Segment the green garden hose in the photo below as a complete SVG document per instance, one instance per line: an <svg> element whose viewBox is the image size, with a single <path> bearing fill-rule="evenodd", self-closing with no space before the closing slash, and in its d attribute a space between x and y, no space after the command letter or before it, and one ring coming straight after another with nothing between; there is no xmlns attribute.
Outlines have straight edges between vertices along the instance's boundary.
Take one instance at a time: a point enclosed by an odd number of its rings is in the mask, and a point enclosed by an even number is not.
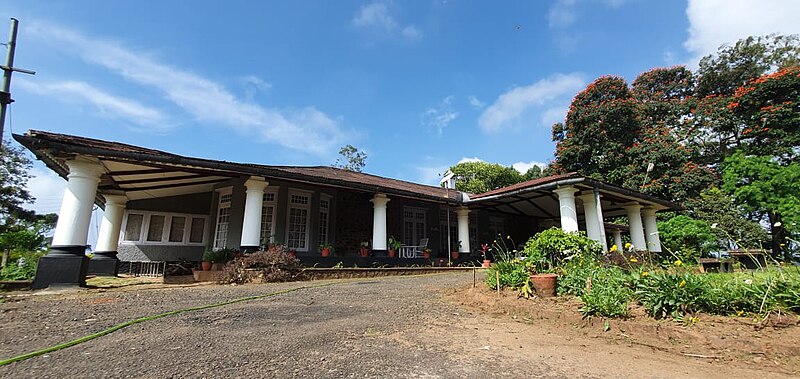
<svg viewBox="0 0 800 379"><path fill-rule="evenodd" d="M334 283L328 283L314 286L306 286L274 292L266 294L246 297L213 304L199 306L175 310L149 316L142 317L125 322L116 325L96 333L57 345L31 352L7 359L0 360L0 367L7 365L11 363L21 361L41 355L59 350L79 344L108 334L131 325L164 317L181 313L206 309L218 307L246 301L259 299L301 290L328 286Z"/></svg>

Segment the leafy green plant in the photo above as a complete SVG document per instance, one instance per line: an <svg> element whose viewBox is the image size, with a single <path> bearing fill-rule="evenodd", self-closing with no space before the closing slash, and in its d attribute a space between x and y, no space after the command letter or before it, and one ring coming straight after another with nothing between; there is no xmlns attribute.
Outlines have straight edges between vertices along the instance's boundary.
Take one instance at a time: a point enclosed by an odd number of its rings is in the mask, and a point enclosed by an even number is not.
<svg viewBox="0 0 800 379"><path fill-rule="evenodd" d="M675 272L663 271L641 276L636 284L636 295L648 314L657 319L670 317L678 319L689 313L693 313L700 310L701 301L705 293L705 282L701 276L687 272Z"/></svg>
<svg viewBox="0 0 800 379"><path fill-rule="evenodd" d="M213 250L207 250L203 255L203 260L208 262L217 263L225 263L229 261L233 258L234 254L234 250L226 248L221 249Z"/></svg>
<svg viewBox="0 0 800 379"><path fill-rule="evenodd" d="M583 316L624 317L628 317L628 305L633 296L633 292L627 287L627 274L619 268L608 268L610 269L595 271L600 275L595 275L586 287L590 287L585 290L581 297L583 305L580 311Z"/></svg>
<svg viewBox="0 0 800 379"><path fill-rule="evenodd" d="M550 272L557 266L576 257L585 256L598 256L602 250L601 245L597 242L588 238L583 232L574 232L568 233L559 228L554 227L538 233L527 241L523 251L526 256L526 262L532 272L541 273Z"/></svg>
<svg viewBox="0 0 800 379"><path fill-rule="evenodd" d="M497 279L499 276L500 286L502 288L510 287L509 288L517 289L524 285L529 276L529 272L522 262L515 260L510 261L499 261L494 263L486 272L485 282L490 289L497 289Z"/></svg>
<svg viewBox="0 0 800 379"><path fill-rule="evenodd" d="M395 251L399 250L401 246L401 242L393 236L390 236L387 243L387 248L390 249L395 250Z"/></svg>

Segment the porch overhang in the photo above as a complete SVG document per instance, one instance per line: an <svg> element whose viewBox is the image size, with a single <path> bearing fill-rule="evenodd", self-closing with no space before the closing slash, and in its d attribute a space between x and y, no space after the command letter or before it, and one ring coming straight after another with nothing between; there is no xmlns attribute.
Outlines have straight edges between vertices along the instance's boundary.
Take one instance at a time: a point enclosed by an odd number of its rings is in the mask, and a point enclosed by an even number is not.
<svg viewBox="0 0 800 379"><path fill-rule="evenodd" d="M626 203L637 202L643 206L651 207L658 210L680 210L681 207L673 203L641 193L602 182L595 179L584 177L576 173L568 173L533 180L472 196L464 204L471 209L487 209L495 212L509 215L530 217L540 221L558 221L560 216L558 197L553 191L561 187L573 186L577 191L599 191L604 217L626 216L626 211L623 207Z"/></svg>

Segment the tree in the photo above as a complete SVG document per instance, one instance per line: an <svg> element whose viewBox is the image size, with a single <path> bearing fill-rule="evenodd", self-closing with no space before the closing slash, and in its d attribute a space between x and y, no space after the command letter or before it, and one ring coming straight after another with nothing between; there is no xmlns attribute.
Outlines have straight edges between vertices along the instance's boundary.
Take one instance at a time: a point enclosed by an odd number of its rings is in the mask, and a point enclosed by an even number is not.
<svg viewBox="0 0 800 379"><path fill-rule="evenodd" d="M773 254L776 258L791 259L791 254L788 249L784 249L787 244L787 237L798 234L800 222L800 163L783 164L771 156L747 156L740 151L725 159L723 175L723 189L731 195L747 212L760 221L768 221L771 232L771 246Z"/></svg>
<svg viewBox="0 0 800 379"><path fill-rule="evenodd" d="M340 149L339 153L342 157L338 158L333 166L347 170L358 172L362 172L363 167L365 166L367 157L366 153L360 151L355 147L349 144L347 144Z"/></svg>
<svg viewBox="0 0 800 379"><path fill-rule="evenodd" d="M695 219L685 215L678 215L666 221L658 223L659 236L663 246L669 251L679 255L680 257L694 259L707 255L718 248L717 241L711 227L706 221Z"/></svg>
<svg viewBox="0 0 800 379"><path fill-rule="evenodd" d="M686 120L685 116L692 107L693 78L690 71L682 67L650 70L637 77L630 90L623 79L606 77L598 79L577 96L573 102L565 124L556 124L553 129L553 138L557 143L556 164L562 172L573 171L666 199L681 202L698 195L700 191L714 181L713 173L707 168L694 162L695 150L682 142L677 131Z"/></svg>
<svg viewBox="0 0 800 379"><path fill-rule="evenodd" d="M450 167L450 171L454 173L456 178L456 190L477 194L518 183L524 180L522 176L516 169L498 164L485 162L463 162Z"/></svg>
<svg viewBox="0 0 800 379"><path fill-rule="evenodd" d="M629 160L625 151L636 142L639 134L640 125L636 116L636 104L630 93L627 84L623 78L607 76L597 79L575 97L571 105L564 124L558 123L553 126L552 133L556 146L554 169L559 172L577 171L583 175L600 179L613 183L619 183L625 179L619 168L627 164Z"/></svg>
<svg viewBox="0 0 800 379"><path fill-rule="evenodd" d="M728 96L733 94L735 89L760 76L776 70L800 64L800 38L796 35L783 36L774 34L766 36L751 36L736 42L733 46L724 45L719 48L716 54L708 55L700 60L698 73L699 77L697 85L696 96L703 97L714 95Z"/></svg>
<svg viewBox="0 0 800 379"><path fill-rule="evenodd" d="M686 205L691 215L713 226L712 230L719 246L729 249L746 248L761 248L768 240L767 234L758 222L745 217L746 212L736 205L733 199L716 186L705 190L696 198L689 200Z"/></svg>
<svg viewBox="0 0 800 379"><path fill-rule="evenodd" d="M32 166L32 162L25 155L21 148L13 146L9 141L5 141L0 149L0 233L5 232L10 227L14 225L20 220L33 222L35 219L35 213L22 207L26 204L32 203L34 199L30 194L25 187L30 176L29 171Z"/></svg>
<svg viewBox="0 0 800 379"><path fill-rule="evenodd" d="M525 181L539 178L547 175L544 174L544 173L542 168L537 165L534 165L525 172L522 176L522 180Z"/></svg>

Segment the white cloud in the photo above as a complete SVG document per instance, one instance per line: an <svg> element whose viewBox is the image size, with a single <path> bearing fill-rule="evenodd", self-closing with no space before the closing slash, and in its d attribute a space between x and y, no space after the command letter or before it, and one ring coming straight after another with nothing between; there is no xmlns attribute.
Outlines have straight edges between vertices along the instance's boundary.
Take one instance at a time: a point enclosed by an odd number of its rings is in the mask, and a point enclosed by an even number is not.
<svg viewBox="0 0 800 379"><path fill-rule="evenodd" d="M97 107L103 117L121 118L136 124L149 127L158 131L165 131L171 127L166 122L167 116L157 109L146 106L134 100L112 95L89 84L81 81L66 81L43 83L21 78L14 83L22 89L34 93L51 96L63 101L76 102L88 102Z"/></svg>
<svg viewBox="0 0 800 379"><path fill-rule="evenodd" d="M443 166L417 167L418 174L416 182L423 184L433 185L438 186L443 174L449 169L449 166Z"/></svg>
<svg viewBox="0 0 800 379"><path fill-rule="evenodd" d="M574 8L576 1L574 0L557 0L550 8L548 12L548 23L551 28L564 28L573 24L577 19Z"/></svg>
<svg viewBox="0 0 800 379"><path fill-rule="evenodd" d="M485 162L481 159L476 157L463 157L462 159L457 162L457 163L461 164L459 163L478 162Z"/></svg>
<svg viewBox="0 0 800 379"><path fill-rule="evenodd" d="M519 161L521 162L516 162L511 165L512 167L522 174L525 174L528 170L534 166L538 166L543 169L547 166L547 164L542 162L535 161L525 162Z"/></svg>
<svg viewBox="0 0 800 379"><path fill-rule="evenodd" d="M422 125L434 129L438 135L442 134L444 129L453 121L458 118L459 114L452 109L452 102L454 98L452 95L444 98L438 106L430 108L423 112L420 117Z"/></svg>
<svg viewBox="0 0 800 379"><path fill-rule="evenodd" d="M733 44L740 39L750 36L766 35L771 33L786 34L800 34L800 23L797 18L800 13L800 1L794 0L763 0L759 1L745 0L689 0L686 11L689 22L689 37L684 43L685 49L693 55L689 65L695 67L703 56L716 52L719 46L726 43Z"/></svg>
<svg viewBox="0 0 800 379"><path fill-rule="evenodd" d="M55 25L30 22L29 33L65 50L79 55L88 62L99 65L122 76L129 81L161 91L167 99L201 122L228 127L245 135L252 136L258 141L276 143L286 147L324 156L335 150L346 137L338 122L312 106L295 109L282 109L266 108L255 103L244 101L236 97L223 86L202 76L160 62L141 53L129 50L116 43L88 37L76 31Z"/></svg>
<svg viewBox="0 0 800 379"><path fill-rule="evenodd" d="M559 105L547 109L542 112L540 117L540 121L542 125L546 126L550 126L556 123L563 122L565 121L565 118L569 108L567 105Z"/></svg>
<svg viewBox="0 0 800 379"><path fill-rule="evenodd" d="M476 109L481 109L485 107L486 103L480 100L475 96L470 95L472 96L468 96L468 101L470 105L471 106Z"/></svg>
<svg viewBox="0 0 800 379"><path fill-rule="evenodd" d="M499 96L497 100L482 113L479 119L479 125L484 132L496 132L510 127L519 122L524 113L540 108L545 108L545 115L540 117L540 121L552 119L552 108L563 107L575 93L585 86L583 75L576 73L569 74L556 74L527 86L513 88L507 92Z"/></svg>
<svg viewBox="0 0 800 379"><path fill-rule="evenodd" d="M381 1L376 1L372 3L364 5L358 10L351 21L352 25L359 28L381 31L383 33L390 36L399 36L407 40L417 40L423 37L423 33L420 29L413 25L409 25L401 26L390 13L389 4Z"/></svg>
<svg viewBox="0 0 800 379"><path fill-rule="evenodd" d="M27 189L36 200L30 208L39 214L54 213L58 213L67 182L52 171L48 169L43 169L35 166L30 172L32 177L27 184Z"/></svg>

